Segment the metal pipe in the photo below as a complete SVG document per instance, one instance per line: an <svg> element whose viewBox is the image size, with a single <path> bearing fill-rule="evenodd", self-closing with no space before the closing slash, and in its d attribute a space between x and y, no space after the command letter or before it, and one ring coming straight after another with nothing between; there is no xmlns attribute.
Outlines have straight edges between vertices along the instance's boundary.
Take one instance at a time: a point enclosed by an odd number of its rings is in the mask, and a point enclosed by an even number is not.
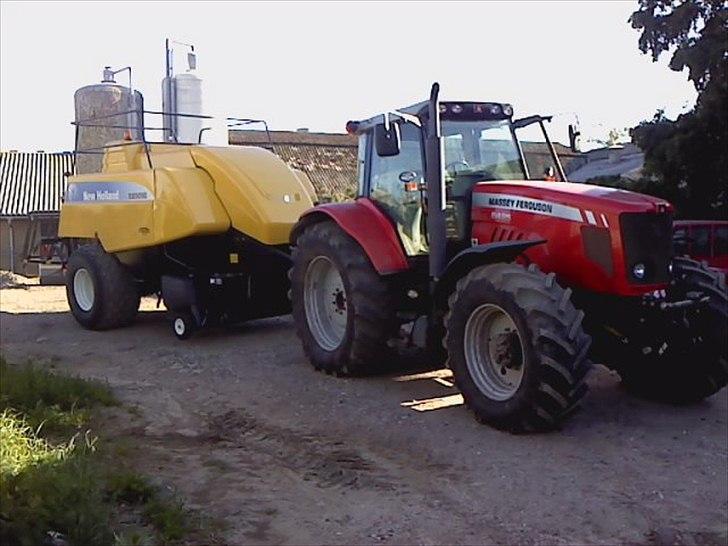
<svg viewBox="0 0 728 546"><path fill-rule="evenodd" d="M546 142L548 147L556 166L557 171L560 177L563 182L568 182L566 175L559 159L558 155L552 142L549 137L547 132L542 117L539 121Z"/></svg>
<svg viewBox="0 0 728 546"><path fill-rule="evenodd" d="M442 164L443 143L440 132L439 96L439 84L435 83L432 87L428 108L428 117L425 129L426 182L428 199L427 226L430 250L429 255L429 269L430 277L435 281L439 279L445 269L446 263L446 250L447 236L445 214L445 191Z"/></svg>
<svg viewBox="0 0 728 546"><path fill-rule="evenodd" d="M10 262L10 269L12 273L15 273L15 254L14 233L14 229L12 223L12 218L7 219L9 231L9 240Z"/></svg>

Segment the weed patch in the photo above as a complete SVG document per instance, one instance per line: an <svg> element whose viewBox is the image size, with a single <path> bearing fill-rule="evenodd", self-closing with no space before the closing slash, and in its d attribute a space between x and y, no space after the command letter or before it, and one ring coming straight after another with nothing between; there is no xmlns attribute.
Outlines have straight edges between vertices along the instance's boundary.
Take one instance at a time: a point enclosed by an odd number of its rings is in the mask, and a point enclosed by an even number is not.
<svg viewBox="0 0 728 546"><path fill-rule="evenodd" d="M36 430L40 427L47 431L63 432L81 427L88 422L93 406L110 406L118 404L110 389L104 383L56 374L28 363L22 366L10 366L4 358L0 357L0 410L10 408L24 417L27 424Z"/></svg>
<svg viewBox="0 0 728 546"><path fill-rule="evenodd" d="M125 458L112 442L97 449L97 440L86 433L76 433L59 442L58 433L68 433L69 426L77 429L89 421L94 407L116 405L116 401L108 387L102 383L58 375L29 364L17 368L0 357L0 544L12 546L36 546L48 542L49 534L58 534L73 546L108 546L160 544L173 544L201 528L190 524L193 518L180 499L166 495L144 477L127 467ZM140 515L142 530L112 524L124 509Z"/></svg>

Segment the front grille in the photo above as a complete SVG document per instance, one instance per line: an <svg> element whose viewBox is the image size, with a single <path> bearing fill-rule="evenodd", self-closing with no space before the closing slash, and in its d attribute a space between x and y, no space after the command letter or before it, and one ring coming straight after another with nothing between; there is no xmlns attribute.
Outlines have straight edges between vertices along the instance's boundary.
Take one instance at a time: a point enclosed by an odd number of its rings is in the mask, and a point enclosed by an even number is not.
<svg viewBox="0 0 728 546"><path fill-rule="evenodd" d="M652 284L669 282L669 266L672 256L672 213L622 213L620 217L620 225L625 258L626 274L631 283L640 284ZM634 266L641 263L645 266L645 274L641 280L634 275Z"/></svg>

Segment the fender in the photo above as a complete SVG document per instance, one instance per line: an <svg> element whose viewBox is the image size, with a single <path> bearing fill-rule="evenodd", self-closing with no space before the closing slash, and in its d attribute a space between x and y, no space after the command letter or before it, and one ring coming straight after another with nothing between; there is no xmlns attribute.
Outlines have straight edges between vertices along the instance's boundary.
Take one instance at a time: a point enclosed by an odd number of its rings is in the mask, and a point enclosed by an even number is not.
<svg viewBox="0 0 728 546"><path fill-rule="evenodd" d="M499 262L511 262L519 255L529 248L545 243L545 239L532 240L506 241L475 245L460 252L449 261L442 276L438 282L435 291L436 301L446 298L454 287L457 280L474 268L483 265Z"/></svg>
<svg viewBox="0 0 728 546"><path fill-rule="evenodd" d="M410 266L396 230L389 219L376 206L369 198L358 198L355 202L323 204L310 209L303 214L291 232L290 241L294 246L297 238L304 228L314 223L331 219L363 248L377 272L382 275L397 273L408 270Z"/></svg>

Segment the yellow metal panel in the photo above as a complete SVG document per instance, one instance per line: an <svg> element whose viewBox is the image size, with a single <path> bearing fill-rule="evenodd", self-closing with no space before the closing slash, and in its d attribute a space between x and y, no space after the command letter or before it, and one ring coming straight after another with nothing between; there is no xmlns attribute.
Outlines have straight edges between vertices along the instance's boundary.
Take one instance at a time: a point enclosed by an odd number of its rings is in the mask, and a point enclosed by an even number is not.
<svg viewBox="0 0 728 546"><path fill-rule="evenodd" d="M90 238L98 238L106 251L113 252L155 245L153 222L154 203L152 199L135 202L115 202L101 198L95 200L90 198L77 201L65 201L60 210L59 237ZM130 183L146 189L153 197L154 193L154 176L152 171L128 171L121 175L114 173L98 173L74 176L69 179L69 187L76 185L80 191L91 196L108 187L108 191L113 192L116 185Z"/></svg>
<svg viewBox="0 0 728 546"><path fill-rule="evenodd" d="M313 203L318 203L318 198L315 189L310 179L307 174L303 171L298 169L292 168L293 171L301 183L304 189Z"/></svg>
<svg viewBox="0 0 728 546"><path fill-rule="evenodd" d="M227 211L234 228L265 244L274 245L287 243L292 228L302 213L313 205L311 197L297 176L283 161L269 151L260 148L239 146L224 148L193 146L190 151L196 164L207 172L213 180L216 192Z"/></svg>
<svg viewBox="0 0 728 546"><path fill-rule="evenodd" d="M103 172L70 177L68 197L61 210L59 233L60 237L97 238L108 252L116 252L152 246L197 235L223 233L232 227L265 244L287 244L291 229L301 214L313 205L314 193L305 173L296 173L275 155L263 149L251 147L211 148L201 146L149 145L149 151L154 169L150 169L146 149L142 143L114 146L104 153Z"/></svg>
<svg viewBox="0 0 728 546"><path fill-rule="evenodd" d="M194 167L190 168L165 168L155 169L156 177L154 216L155 243L159 244L195 235L206 235L226 232L230 226L230 220L225 209L215 193L213 183L209 176L201 169Z"/></svg>

